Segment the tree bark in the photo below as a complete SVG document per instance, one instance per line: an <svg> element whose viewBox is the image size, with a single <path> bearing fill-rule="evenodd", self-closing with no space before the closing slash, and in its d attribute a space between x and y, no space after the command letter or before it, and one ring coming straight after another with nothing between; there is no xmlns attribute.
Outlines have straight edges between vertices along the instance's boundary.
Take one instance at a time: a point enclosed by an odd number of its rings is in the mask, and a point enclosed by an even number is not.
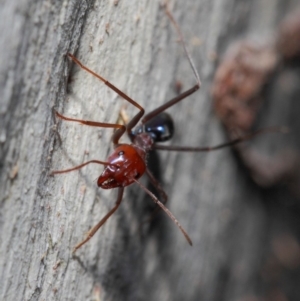
<svg viewBox="0 0 300 301"><path fill-rule="evenodd" d="M254 300L299 300L299 262L283 261L279 254L295 259L288 251L298 249L299 226L297 222L299 216L298 197L283 188L263 189L254 183L231 149L205 153L160 152L152 168L169 196L167 206L193 239L193 248L188 245L181 233L162 211L149 223L143 223L152 213L151 201L136 184L127 189L121 206L92 239L72 257L72 248L84 238L86 232L102 218L113 206L117 196L116 191L99 190L94 180L102 173L102 166L89 165L81 170L50 177L51 170L66 169L92 159L105 160L111 151L111 129L93 128L59 120L53 114L53 109L73 118L116 123L121 109L131 118L137 110L102 83L73 64L65 54L72 53L87 66L107 79L145 108L148 112L176 95L175 82L180 83L185 90L196 84L194 77L174 29L158 1L117 0L113 1L21 1L12 0L3 2L0 13L1 49L0 84L1 88L0 169L0 300ZM189 0L184 2L172 2L170 7L183 32L202 81L201 90L170 109L176 123L176 134L171 144L200 146L213 145L226 141L226 135L212 110L210 89L217 63L230 43L239 38L254 35L268 40L274 33L281 19L298 4L298 0L254 0L250 1L236 0ZM261 117L263 125L285 123L279 103L269 102L270 113L263 112ZM290 124L295 134L299 128L296 113L299 108L294 94L285 104L286 116L292 116ZM268 140L267 153L277 138L284 149L286 141L275 136ZM291 245L281 253L275 246ZM295 147L299 145L299 137L294 134Z"/></svg>

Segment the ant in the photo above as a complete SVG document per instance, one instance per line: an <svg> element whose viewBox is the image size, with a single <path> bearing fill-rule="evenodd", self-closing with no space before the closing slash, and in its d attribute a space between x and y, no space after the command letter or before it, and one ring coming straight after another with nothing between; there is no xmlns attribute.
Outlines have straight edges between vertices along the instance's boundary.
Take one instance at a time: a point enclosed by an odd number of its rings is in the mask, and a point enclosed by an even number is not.
<svg viewBox="0 0 300 301"><path fill-rule="evenodd" d="M123 98L137 108L139 111L126 125L106 123L77 119L67 117L55 111L56 116L62 120L74 122L94 127L113 128L115 131L111 139L114 146L114 151L107 159L107 161L91 160L70 169L52 171L51 175L65 173L78 170L91 163L100 164L105 166L104 170L97 180L97 185L103 189L107 189L118 188L118 194L116 202L113 208L92 228L89 231L86 238L75 246L73 253L91 239L98 230L120 206L122 199L125 187L135 183L141 187L153 200L169 217L178 227L183 234L188 243L192 246L192 240L173 214L164 205L167 201L167 195L158 182L147 167L147 155L149 151L153 149L175 151L202 152L216 150L233 145L252 138L260 133L268 131L274 131L274 128L270 129L260 130L255 132L228 142L211 147L195 147L167 146L156 143L166 141L172 138L174 131L174 126L173 121L170 115L164 111L174 105L186 98L195 92L200 88L201 84L200 78L187 47L180 29L172 14L165 4L165 11L175 28L196 80L196 84L191 88L165 103L144 116L145 109L131 98L107 80L84 65L73 55L68 53L69 58L82 69L89 73L97 78ZM146 172L151 182L162 196L165 202L162 202L138 180ZM124 144L118 142L126 131L132 144ZM135 127L140 120L141 124Z"/></svg>

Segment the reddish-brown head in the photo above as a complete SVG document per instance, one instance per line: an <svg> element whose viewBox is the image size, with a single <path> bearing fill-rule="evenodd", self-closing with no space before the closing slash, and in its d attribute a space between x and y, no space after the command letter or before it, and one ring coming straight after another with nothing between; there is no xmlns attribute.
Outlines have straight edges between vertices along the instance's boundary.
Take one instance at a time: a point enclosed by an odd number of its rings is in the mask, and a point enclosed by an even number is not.
<svg viewBox="0 0 300 301"><path fill-rule="evenodd" d="M108 165L98 179L97 185L104 189L110 189L118 187L124 187L130 185L135 181L132 179L137 179L141 177L144 173L146 168L145 160L140 156L140 150L137 150L133 145L123 144L114 150L114 152L108 157L107 161L114 165Z"/></svg>

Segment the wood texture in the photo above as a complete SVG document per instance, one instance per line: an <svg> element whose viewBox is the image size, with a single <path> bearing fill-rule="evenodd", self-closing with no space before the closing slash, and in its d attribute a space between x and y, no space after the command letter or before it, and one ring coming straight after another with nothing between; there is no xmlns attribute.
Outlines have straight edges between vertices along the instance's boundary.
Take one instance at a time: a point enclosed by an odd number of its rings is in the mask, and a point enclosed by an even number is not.
<svg viewBox="0 0 300 301"><path fill-rule="evenodd" d="M101 166L89 166L78 172L50 177L50 170L67 168L91 159L104 160L112 148L110 141L112 130L90 128L71 123L56 121L52 114L53 107L67 116L105 122L116 122L121 108L131 117L136 110L97 80L72 64L66 57L67 52L74 53L84 64L108 79L149 111L175 95L174 85L178 79L186 90L194 84L193 75L177 39L176 34L158 1L117 0L113 1L2 1L0 12L1 46L0 85L2 93L0 100L0 193L0 300L241 300L299 300L299 268L297 264L291 267L277 264L275 272L270 268L276 259L273 237L288 234L292 237L299 237L297 198L283 189L263 190L253 183L230 149L204 154L170 153L161 152L155 167L160 169L159 176L169 196L168 206L193 239L193 247L189 246L176 226L162 213L153 222L140 226L151 212L151 202L138 187L129 187L118 211L95 236L90 242L79 250L76 258L72 257L71 250L114 204L117 192L98 190L95 181L102 170ZM262 39L270 39L284 15L295 8L299 1L267 0L202 0L189 0L172 3L172 10L181 27L202 80L201 90L170 110L177 124L173 145L212 145L227 140L222 127L213 113L210 97L210 87L218 59L233 40L247 36L258 36ZM271 114L261 118L263 124L283 122L281 104L272 106ZM292 101L286 103L286 112L299 112L299 106ZM299 146L299 138L295 134L293 138Z"/></svg>

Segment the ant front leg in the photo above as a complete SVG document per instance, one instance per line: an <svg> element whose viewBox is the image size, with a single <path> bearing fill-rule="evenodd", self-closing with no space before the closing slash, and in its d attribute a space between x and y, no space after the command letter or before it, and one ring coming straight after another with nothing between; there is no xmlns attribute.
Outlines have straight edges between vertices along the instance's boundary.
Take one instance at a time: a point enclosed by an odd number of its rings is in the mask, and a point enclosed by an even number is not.
<svg viewBox="0 0 300 301"><path fill-rule="evenodd" d="M56 170L51 172L50 175L60 174L62 173L66 173L76 170L80 169L89 164L94 163L104 165L104 166L111 165L109 162L102 161L96 160L91 160L89 161L88 161L82 164L69 169L63 170Z"/></svg>
<svg viewBox="0 0 300 301"><path fill-rule="evenodd" d="M66 121L78 122L79 123L90 126L100 127L109 128L113 128L118 129L115 134L117 133L113 139L114 144L117 145L118 143L119 138L122 136L126 129L125 126L117 124L103 123L97 122L78 119L70 118L63 115L54 110L56 116ZM108 162L96 160L92 160L86 162L82 164L69 169L63 170L58 170L52 171L50 175L65 173L80 169L89 164L92 163L100 164L106 166L111 164Z"/></svg>
<svg viewBox="0 0 300 301"><path fill-rule="evenodd" d="M92 227L89 231L86 238L74 247L73 253L74 253L82 246L90 240L93 236L108 219L118 208L120 205L122 201L124 189L123 187L122 187L118 189L118 194L117 199L115 205L93 228Z"/></svg>

